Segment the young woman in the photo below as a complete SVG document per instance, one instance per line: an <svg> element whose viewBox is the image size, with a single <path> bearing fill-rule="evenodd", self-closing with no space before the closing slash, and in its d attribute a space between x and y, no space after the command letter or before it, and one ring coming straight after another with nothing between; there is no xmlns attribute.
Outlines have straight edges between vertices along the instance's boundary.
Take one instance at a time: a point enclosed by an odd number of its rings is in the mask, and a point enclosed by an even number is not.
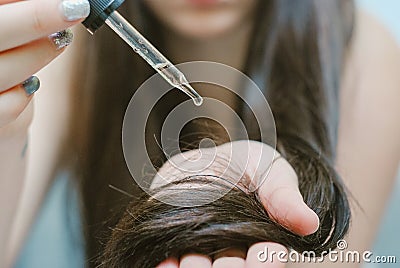
<svg viewBox="0 0 400 268"><path fill-rule="evenodd" d="M323 220L316 208L299 194L298 181L302 195L311 188L302 186L308 177L307 164L314 158L317 167L326 166L331 180L326 186L342 185L331 166L336 167L351 195L353 218L347 241L352 249L363 251L371 245L399 159L400 127L397 123L399 91L399 78L396 72L399 68L400 55L394 42L381 26L369 17L355 12L351 1L286 0L264 1L228 0L224 1L144 0L125 3L121 11L175 63L204 59L223 63L243 71L253 78L262 77L264 93L269 101L276 119L280 153L285 157L279 179L271 180L257 194L272 220L301 236L313 234ZM17 1L0 0L0 17L1 27L0 34L0 171L2 217L0 221L0 262L11 266L51 182L65 169L73 180L79 182L82 202L82 219L86 236L87 258L91 259L103 250L100 238L114 226L129 200L121 200L121 195L109 188L110 184L134 194L138 192L125 166L120 145L122 117L133 91L151 74L151 70L109 31L98 32L93 38L77 29L75 43L68 53L40 73L41 91L35 103L35 116L29 141L27 131L33 117L32 93L38 89L36 78L27 79L63 52L71 37L66 31L47 38L49 34L81 22L87 14L87 2L74 0L61 2L45 0ZM255 263L256 252L265 244L257 243L233 255L242 257L230 259L231 252L225 250L214 263L215 267L233 267L232 261L239 267L270 267L265 263ZM209 256L190 253L179 256L181 267L211 267ZM177 103L170 99L160 112L167 111ZM338 208L346 210L346 201L330 208L328 214ZM348 219L341 219L341 235L347 230ZM163 263L177 267L177 259L172 258ZM235 106L244 117L249 116L243 107ZM227 95L217 96L227 102L235 103ZM299 152L303 152L300 163L294 161ZM343 190L334 192L345 201ZM286 247L294 244L278 241ZM270 247L283 248L275 243ZM161 152L154 150L154 158ZM30 157L24 153L26 146Z"/></svg>

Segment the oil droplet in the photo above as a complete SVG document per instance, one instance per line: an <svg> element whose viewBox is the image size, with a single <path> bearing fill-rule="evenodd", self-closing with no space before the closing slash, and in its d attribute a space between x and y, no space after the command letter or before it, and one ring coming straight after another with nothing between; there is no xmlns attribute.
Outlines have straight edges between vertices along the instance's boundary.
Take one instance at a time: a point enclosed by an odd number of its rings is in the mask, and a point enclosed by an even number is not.
<svg viewBox="0 0 400 268"><path fill-rule="evenodd" d="M191 85L187 83L180 84L178 88L187 94L193 101L196 106L201 106L203 102L203 98L197 93Z"/></svg>
<svg viewBox="0 0 400 268"><path fill-rule="evenodd" d="M203 98L201 97L196 97L198 98L194 98L193 101L196 106L201 106L203 103Z"/></svg>

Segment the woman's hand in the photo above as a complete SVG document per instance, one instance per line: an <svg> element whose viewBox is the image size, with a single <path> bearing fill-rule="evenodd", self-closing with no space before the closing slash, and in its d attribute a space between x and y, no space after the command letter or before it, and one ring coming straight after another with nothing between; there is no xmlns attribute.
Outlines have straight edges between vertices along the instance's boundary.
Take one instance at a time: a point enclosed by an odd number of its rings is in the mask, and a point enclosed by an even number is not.
<svg viewBox="0 0 400 268"><path fill-rule="evenodd" d="M64 48L72 42L72 35L71 31L61 31L83 20L89 14L90 8L88 0L66 0L62 1L46 0L14 1L16 0L0 0L0 44L0 133L6 131L5 127L14 122L17 118L28 105L32 98L33 93L37 91L39 87L39 79L31 76L41 69L63 52ZM24 130L28 126L32 118L27 116L22 124Z"/></svg>
<svg viewBox="0 0 400 268"><path fill-rule="evenodd" d="M9 238L18 204L24 183L27 158L25 156L27 145L28 128L32 120L33 109L32 105L28 105L31 101L33 93L39 89L39 79L32 76L63 52L64 47L71 43L73 34L69 31L61 31L83 20L89 13L90 6L87 0L40 0L19 1L13 0L0 0L0 186L0 210L3 214L0 218L0 264L10 261L9 248Z"/></svg>
<svg viewBox="0 0 400 268"><path fill-rule="evenodd" d="M235 169L241 169L248 177L253 178L260 177L271 164L260 160L261 153L268 159L270 155L275 155L275 159L267 176L258 189L259 196L264 206L270 217L283 226L295 233L304 236L314 233L319 228L319 218L304 202L298 187L298 179L296 173L288 162L283 158L271 147L262 143L250 141L238 141L226 144L217 147L217 154L225 158L228 153L236 150L243 153L234 155L231 162ZM235 268L280 267L284 267L285 263L279 261L276 257L272 261L270 258L263 263L258 259L264 257L259 254L267 248L269 252L273 251L278 252L287 252L287 249L281 245L269 242L255 244L245 252L239 249L232 249L218 255L213 261L208 257L195 254L184 256L179 261L175 259L169 259L160 264L157 268L183 268L187 267L212 268ZM154 181L155 184L162 184L162 178L173 178L178 176L182 177L182 168L193 169L193 161L185 161L196 156L196 150L177 155L171 158L159 171ZM213 149L202 149L202 158L207 157L207 150ZM220 165L221 161L216 161L218 157L213 160ZM209 170L214 168L209 166Z"/></svg>

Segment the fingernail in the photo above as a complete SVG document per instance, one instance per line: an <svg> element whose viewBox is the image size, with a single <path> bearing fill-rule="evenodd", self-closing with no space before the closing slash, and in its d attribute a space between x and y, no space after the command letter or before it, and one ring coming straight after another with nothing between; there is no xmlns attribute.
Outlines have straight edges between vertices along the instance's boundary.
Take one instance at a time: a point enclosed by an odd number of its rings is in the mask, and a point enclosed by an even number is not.
<svg viewBox="0 0 400 268"><path fill-rule="evenodd" d="M56 48L56 50L59 50L71 44L73 40L73 34L71 30L69 29L68 29L49 35L49 39L53 42Z"/></svg>
<svg viewBox="0 0 400 268"><path fill-rule="evenodd" d="M89 15L90 11L90 5L88 0L63 0L61 3L61 10L64 17L67 21L74 21L80 19L85 18Z"/></svg>
<svg viewBox="0 0 400 268"><path fill-rule="evenodd" d="M29 96L36 92L39 89L40 85L40 81L37 76L32 76L26 80L22 83L22 85L27 95Z"/></svg>

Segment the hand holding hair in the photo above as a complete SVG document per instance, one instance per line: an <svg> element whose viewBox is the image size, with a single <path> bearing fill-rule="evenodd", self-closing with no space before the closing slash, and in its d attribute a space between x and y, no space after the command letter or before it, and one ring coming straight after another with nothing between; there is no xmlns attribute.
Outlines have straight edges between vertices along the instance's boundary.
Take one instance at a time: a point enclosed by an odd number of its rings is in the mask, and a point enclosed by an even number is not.
<svg viewBox="0 0 400 268"><path fill-rule="evenodd" d="M211 268L211 261L232 249L243 249L248 252L246 263L237 263L242 267L282 267L282 264L261 264L253 261L252 257L265 242L271 242L299 252L312 251L319 254L335 247L338 240L342 239L348 231L351 213L344 184L334 168L336 150L339 107L338 96L344 55L352 33L353 17L352 1L305 1L302 13L293 8L293 1L272 1L269 8L274 16L268 16L260 12L262 21L255 31L254 40L264 48L263 54L254 53L254 66L247 71L251 74L256 67L265 70L265 87L263 92L267 98L274 116L277 130L277 150L283 157L276 162L276 168L257 192L244 191L242 187L235 187L222 197L209 204L195 207L179 207L168 205L146 195L138 197L127 209L125 214L113 230L100 261L100 267L155 267L166 260L176 267L177 260L181 260L181 267L194 266L193 257ZM163 186L154 188L153 194L179 200L196 200L216 195L228 186L223 182L192 192L182 191L182 187L195 184L209 185L210 176L182 177ZM251 111L243 110L243 116L253 134L252 139L257 140L258 129L253 123ZM268 35L261 34L272 28L277 30ZM216 259L214 266L220 265Z"/></svg>
<svg viewBox="0 0 400 268"><path fill-rule="evenodd" d="M337 240L341 239L348 229L349 211L347 201L338 177L315 150L299 139L295 144L299 148L294 148L284 143L286 160L275 161L267 179L256 194L243 191L241 187L235 187L221 198L209 204L196 207L179 207L168 205L146 195L140 197L129 206L126 213L114 230L102 259L102 265L106 267L154 267L158 265L172 265L180 258L182 264L189 263L193 265L207 262L230 249L243 249L247 252L246 267L257 267L254 257L260 247L273 244L263 244L267 242L274 242L298 251L313 250L318 254L325 250L335 247ZM206 184L210 179L206 177L186 177L167 163L160 170L159 175L163 173L174 179L163 186L158 182L153 195L167 195L171 198L197 200L217 193L228 186L224 183L215 183L210 187L203 187L198 191L194 186L191 192L181 187L187 185ZM265 150L272 150L269 146L259 143L251 143ZM297 186L297 178L289 162L301 177L299 188ZM321 222L318 229L318 217ZM247 169L247 173L255 172ZM307 158L307 164L302 160ZM261 266L267 264L258 262ZM301 199L301 192L305 202Z"/></svg>
<svg viewBox="0 0 400 268"><path fill-rule="evenodd" d="M258 194L261 202L268 214L270 218L294 233L304 236L314 233L319 228L319 221L318 217L313 210L308 207L305 203L299 189L297 176L291 165L282 157L278 153L266 178L263 182L258 190ZM272 263L267 262L263 263L257 260L257 254L266 247L280 251L288 251L285 247L276 243L265 242L261 242L251 246L248 250L247 254L242 250L241 254L237 252L233 253L229 250L222 252L214 262L214 267L246 267L265 267L284 267L283 264L276 261ZM180 258L180 263L175 259L168 259L157 266L157 268L182 267L211 267L212 261L209 256L194 254L189 254ZM253 174L259 176L258 172L252 168L254 167L264 171L267 167L268 163L258 163L264 166L258 166L257 159L253 157L248 160L245 153L241 159L234 159L235 168L244 169L247 175ZM272 153L273 149L269 145L257 142L237 141L229 144L244 152L248 150L242 147L250 146L250 155L260 155L262 149L265 154ZM177 167L168 162L159 170L156 180L161 176L169 176L175 178L179 176L185 177ZM225 144L219 153L222 158L230 152L231 148ZM171 160L173 163L176 158L193 153L194 152L186 152L181 155L176 155ZM203 149L202 157L207 156L206 151L212 149ZM247 160L253 161L248 164ZM244 256L244 258L238 257L239 255ZM216 159L215 162L222 163Z"/></svg>
<svg viewBox="0 0 400 268"><path fill-rule="evenodd" d="M189 161L187 160L199 153L199 150L194 150L175 155L159 169L158 173L153 181L153 189L155 185L161 186L162 182L166 180L170 182L194 175L191 170L201 170L201 163L213 163L202 172L195 172L196 176L204 174L212 174L223 177L228 180L233 178L225 178L229 176L233 177L237 174L242 174L254 181L261 182L257 190L262 204L268 213L268 215L278 223L297 234L304 236L314 233L318 229L319 223L318 217L313 210L306 205L300 192L298 185L298 177L292 166L277 152L273 148L266 144L254 141L243 140L228 143L221 145L216 148L218 155L214 158L214 148L206 148L201 149L201 158L196 161ZM241 180L238 184L243 184L244 188L249 188L246 181ZM270 159L265 156L271 156L275 154L273 164L269 163ZM232 155L232 151L237 151L242 154ZM267 174L263 173L271 168ZM179 167L175 166L179 162ZM265 160L260 157L264 156ZM237 181L235 178L233 183Z"/></svg>

